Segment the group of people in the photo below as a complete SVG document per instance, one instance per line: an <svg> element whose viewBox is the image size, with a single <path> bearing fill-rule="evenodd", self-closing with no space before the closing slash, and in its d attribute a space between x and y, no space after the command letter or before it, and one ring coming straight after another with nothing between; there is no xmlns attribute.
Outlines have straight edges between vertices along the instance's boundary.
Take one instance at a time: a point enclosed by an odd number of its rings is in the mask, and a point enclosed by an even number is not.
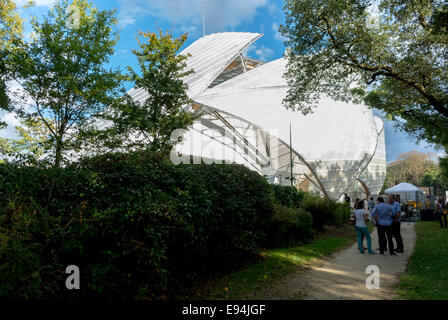
<svg viewBox="0 0 448 320"><path fill-rule="evenodd" d="M390 255L396 255L396 253L404 253L404 247L400 229L401 225L401 205L396 200L395 195L389 195L387 204L382 197L378 197L375 205L372 197L368 202L368 212L365 208L365 199L356 199L354 207L354 223L357 234L358 246L360 253L364 253L367 248L369 255L370 254L377 254L372 250L371 238L366 223L369 219L369 214L371 219L377 228L379 243L379 249L381 255L388 251ZM363 239L367 238L367 247L368 248L363 247ZM345 193L345 201L350 203L350 199ZM396 241L396 249L394 245L393 237Z"/></svg>
<svg viewBox="0 0 448 320"><path fill-rule="evenodd" d="M436 205L435 212L440 223L440 228L447 228L447 224L448 208L448 201L445 205L442 199L438 199L438 201Z"/></svg>

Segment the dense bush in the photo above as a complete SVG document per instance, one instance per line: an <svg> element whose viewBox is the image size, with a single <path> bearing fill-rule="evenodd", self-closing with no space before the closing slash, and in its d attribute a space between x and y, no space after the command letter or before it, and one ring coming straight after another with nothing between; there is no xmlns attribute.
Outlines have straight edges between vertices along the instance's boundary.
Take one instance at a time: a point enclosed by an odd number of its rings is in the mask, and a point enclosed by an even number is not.
<svg viewBox="0 0 448 320"><path fill-rule="evenodd" d="M332 202L334 203L334 207L330 221L330 224L335 225L341 226L342 225L347 224L350 219L351 210L350 209L350 205L347 203L340 203Z"/></svg>
<svg viewBox="0 0 448 320"><path fill-rule="evenodd" d="M0 297L40 299L89 297L144 298L160 293L174 278L186 276L193 272L200 272L208 267L215 267L226 261L231 261L236 251L258 248L265 236L264 230L273 213L272 189L263 177L240 165L173 165L167 160L154 155L142 154L108 154L76 163L60 169L50 169L35 167L20 167L6 164L0 165ZM81 290L65 290L65 267L72 264L79 266L81 273Z"/></svg>
<svg viewBox="0 0 448 320"><path fill-rule="evenodd" d="M275 200L277 203L290 208L298 208L304 196L304 193L290 186L287 186L275 184L273 185L272 186Z"/></svg>
<svg viewBox="0 0 448 320"><path fill-rule="evenodd" d="M311 214L300 208L290 208L277 204L274 207L274 214L270 222L267 233L266 242L266 247L276 247L296 245L307 241L311 239L313 235L312 218Z"/></svg>
<svg viewBox="0 0 448 320"><path fill-rule="evenodd" d="M312 215L313 221L313 228L319 231L322 230L325 225L329 223L331 218L332 212L332 207L330 201L328 201L315 194L306 193L301 203L301 207Z"/></svg>
<svg viewBox="0 0 448 320"><path fill-rule="evenodd" d="M323 230L324 226L331 224L336 225L340 225L348 221L350 216L350 208L345 204L338 203L333 200L325 198L321 198L319 195L311 193L305 193L302 201L301 202L301 207L312 215L313 219L313 227L319 231Z"/></svg>
<svg viewBox="0 0 448 320"><path fill-rule="evenodd" d="M135 153L131 154L108 154L80 161L62 168L0 164L0 298L35 299L60 298L157 298L162 294L169 295L174 283L185 283L202 273L228 267L251 250L266 247L289 246L310 240L315 230L321 230L327 224L342 224L348 220L350 210L345 206L312 194L300 192L288 186L269 185L263 177L241 165L173 165L169 160L153 154ZM81 290L66 290L65 285L65 267L76 264L81 270Z"/></svg>

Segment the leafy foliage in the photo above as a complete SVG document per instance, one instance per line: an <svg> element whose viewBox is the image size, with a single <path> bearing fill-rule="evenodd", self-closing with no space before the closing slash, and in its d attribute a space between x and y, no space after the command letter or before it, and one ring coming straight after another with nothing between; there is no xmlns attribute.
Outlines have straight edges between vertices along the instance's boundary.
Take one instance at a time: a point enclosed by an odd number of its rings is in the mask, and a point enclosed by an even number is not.
<svg viewBox="0 0 448 320"><path fill-rule="evenodd" d="M291 246L306 242L313 238L314 231L312 224L312 217L310 213L300 208L291 208L276 204L274 207L274 214L268 226L266 244L267 247L284 247Z"/></svg>
<svg viewBox="0 0 448 320"><path fill-rule="evenodd" d="M296 208L300 207L301 200L302 200L304 196L303 192L299 191L295 188L288 186L281 185L277 184L273 184L272 186L274 194L275 200L278 204L291 208Z"/></svg>
<svg viewBox="0 0 448 320"><path fill-rule="evenodd" d="M17 98L14 111L22 118L38 118L44 122L49 130L53 147L54 165L59 166L63 160L63 151L76 148L75 127L82 128L88 118L102 110L116 98L122 77L118 71L106 69L104 66L114 52L116 38L112 31L111 27L116 21L114 11L100 11L92 6L87 0L78 0L73 3L79 23L72 26L69 21L73 20L73 11L68 0L61 0L55 4L54 8L44 17L42 22L32 21L33 30L35 34L31 42L21 44L21 50L13 56L13 63L17 73L16 78L21 85L26 96ZM26 102L31 99L31 103ZM28 112L29 107L32 111ZM46 121L50 118L51 122Z"/></svg>
<svg viewBox="0 0 448 320"><path fill-rule="evenodd" d="M331 225L343 226L341 225L347 224L350 218L351 211L350 209L350 205L347 203L337 203L333 202L332 204L333 204L332 214L329 222L330 222Z"/></svg>
<svg viewBox="0 0 448 320"><path fill-rule="evenodd" d="M12 46L22 34L23 30L23 21L17 12L17 8L15 2L10 0L0 0L0 109L9 110L9 105L10 101L6 91L6 82L11 76L10 72L11 72L9 64L10 54L13 49ZM5 124L4 122L0 121L0 126Z"/></svg>
<svg viewBox="0 0 448 320"><path fill-rule="evenodd" d="M440 165L434 161L435 155L430 153L423 153L416 151L411 151L398 156L397 161L390 163L387 167L387 172L386 187L388 188L393 186L398 183L405 182L411 183L417 186L428 187L433 187L436 194L442 197L447 189L448 191L448 182L447 178L443 173ZM439 163L443 163L442 159Z"/></svg>
<svg viewBox="0 0 448 320"><path fill-rule="evenodd" d="M288 63L286 75L290 88L284 102L287 108L297 109L306 114L312 110L323 93L337 100L359 102L363 100L370 106L382 110L402 128L415 137L448 147L448 109L447 82L448 34L443 19L446 15L448 7L444 0L379 0L377 16L367 13L375 7L374 1L366 0L288 0L285 5L286 23L279 29L286 38Z"/></svg>
<svg viewBox="0 0 448 320"><path fill-rule="evenodd" d="M124 147L128 150L145 150L169 154L175 141L171 141L171 133L177 129L184 129L193 123L194 118L192 114L185 109L190 106L191 102L187 94L187 87L182 78L192 73L192 70L185 70L187 56L176 54L187 39L187 34L174 39L171 34L161 32L157 33L139 33L146 41L138 42L140 49L133 52L137 57L141 75L129 68L130 75L129 80L135 82L135 89L146 93L147 97L143 102L137 101L126 95L112 104L101 117L112 125L98 133L99 137L105 142L105 146L111 148Z"/></svg>
<svg viewBox="0 0 448 320"><path fill-rule="evenodd" d="M18 136L18 139L12 139L0 138L0 157L1 157L11 160L26 162L34 162L44 155L45 150L48 150L51 146L49 136L49 131L46 125L39 119L27 118L29 119L21 120L21 125L14 128ZM47 119L47 123L51 123L51 121Z"/></svg>
<svg viewBox="0 0 448 320"><path fill-rule="evenodd" d="M153 154L136 153L132 154L106 154L61 168L45 168L0 164L0 297L37 299L50 298L73 299L95 297L146 298L162 293L174 279L186 279L211 268L218 268L240 251L259 248L264 237L264 228L272 216L273 204L272 190L264 178L240 165L193 165L175 166L163 157ZM65 289L65 267L71 264L79 265L82 275L81 291L76 293Z"/></svg>
<svg viewBox="0 0 448 320"><path fill-rule="evenodd" d="M349 221L350 213L350 209L346 204L342 203L338 203L333 200L325 198L321 198L319 195L310 193L305 193L301 204L301 208L308 212L312 215L313 221L313 228L319 231L323 230L325 225L334 224L339 225Z"/></svg>
<svg viewBox="0 0 448 320"><path fill-rule="evenodd" d="M8 0L0 0L0 51L6 48L10 43L12 37L22 34L23 30L23 21L17 12L17 7L14 1Z"/></svg>

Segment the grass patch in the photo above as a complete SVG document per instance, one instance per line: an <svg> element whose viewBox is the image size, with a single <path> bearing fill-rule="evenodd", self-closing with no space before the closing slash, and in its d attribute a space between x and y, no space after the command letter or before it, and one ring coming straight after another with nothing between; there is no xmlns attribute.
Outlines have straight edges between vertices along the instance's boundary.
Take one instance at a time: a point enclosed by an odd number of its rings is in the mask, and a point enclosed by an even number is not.
<svg viewBox="0 0 448 320"><path fill-rule="evenodd" d="M448 229L441 229L438 222L427 221L429 222L417 222L415 226L417 236L415 249L411 257L406 271L401 277L399 287L397 291L401 299L416 300L444 300L448 299L448 236Z"/></svg>
<svg viewBox="0 0 448 320"><path fill-rule="evenodd" d="M332 227L320 234L312 243L290 248L281 248L263 251L261 254L264 259L262 262L252 264L242 270L234 272L219 279L212 290L201 298L208 299L248 299L253 292L273 285L276 281L315 260L331 254L352 243L354 239L354 233L353 226L344 226L342 227Z"/></svg>

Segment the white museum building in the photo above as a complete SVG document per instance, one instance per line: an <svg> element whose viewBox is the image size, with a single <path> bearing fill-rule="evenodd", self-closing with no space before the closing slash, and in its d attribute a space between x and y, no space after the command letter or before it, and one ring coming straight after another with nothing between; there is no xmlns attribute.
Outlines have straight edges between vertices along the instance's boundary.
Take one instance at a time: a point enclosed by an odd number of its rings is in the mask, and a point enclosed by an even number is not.
<svg viewBox="0 0 448 320"><path fill-rule="evenodd" d="M384 122L366 106L334 101L328 98L323 98L313 112L307 115L286 109L282 102L288 90L287 82L283 77L287 61L283 58L266 63L245 57L243 52L263 34L236 32L214 33L202 37L183 50L180 54L190 56L187 61L187 69L193 69L194 73L187 76L184 80L188 86L188 93L193 102L189 109L200 117L190 129L183 132L183 139L171 155L179 155L179 159L186 159L186 155L239 163L266 176L272 183L290 184L292 164L293 182L299 189L318 192L333 199L340 199L346 191L353 197L378 196L384 182L386 173ZM135 100L144 101L148 94L142 89L132 89L128 92Z"/></svg>

